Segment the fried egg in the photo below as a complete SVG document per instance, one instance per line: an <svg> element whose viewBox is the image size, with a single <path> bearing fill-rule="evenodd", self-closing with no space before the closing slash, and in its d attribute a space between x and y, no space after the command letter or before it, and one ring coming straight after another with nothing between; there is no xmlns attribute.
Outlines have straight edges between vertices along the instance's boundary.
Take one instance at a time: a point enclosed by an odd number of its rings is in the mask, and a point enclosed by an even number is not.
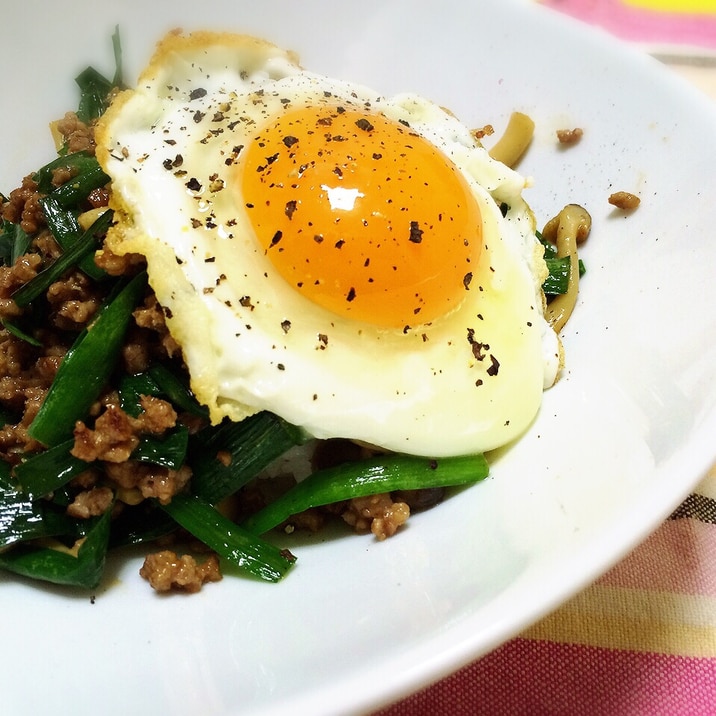
<svg viewBox="0 0 716 716"><path fill-rule="evenodd" d="M293 54L256 38L216 33L172 34L162 40L135 89L119 94L97 128L98 159L111 178L116 222L105 243L116 254L139 253L146 257L149 280L166 315L168 327L182 349L196 396L209 408L212 421L240 420L259 410L270 410L318 438L345 437L399 452L436 457L488 451L517 438L538 413L543 389L554 381L559 367L559 340L544 320L541 287L546 271L531 212L522 197L525 178L494 160L452 114L414 93L387 97L362 86L304 71Z"/></svg>

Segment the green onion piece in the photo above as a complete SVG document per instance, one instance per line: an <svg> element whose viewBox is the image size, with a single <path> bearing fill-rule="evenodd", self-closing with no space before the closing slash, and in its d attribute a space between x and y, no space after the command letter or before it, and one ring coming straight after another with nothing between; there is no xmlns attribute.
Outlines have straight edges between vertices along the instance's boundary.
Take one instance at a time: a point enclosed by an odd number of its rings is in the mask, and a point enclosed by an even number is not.
<svg viewBox="0 0 716 716"><path fill-rule="evenodd" d="M122 64L122 50L119 26L115 26L115 30L112 36L112 40L115 66L115 71L111 85L116 88L123 88L124 86Z"/></svg>
<svg viewBox="0 0 716 716"><path fill-rule="evenodd" d="M56 169L65 168L72 169L78 174L86 173L91 170L95 170L99 165L97 159L93 156L83 151L60 156L43 166L34 174L32 178L38 185L38 191L43 194L49 194L57 189L52 182L53 174Z"/></svg>
<svg viewBox="0 0 716 716"><path fill-rule="evenodd" d="M179 426L163 438L147 435L143 436L139 444L133 451L131 457L132 459L150 463L176 470L180 468L184 462L186 456L188 441L188 429L183 426Z"/></svg>
<svg viewBox="0 0 716 716"><path fill-rule="evenodd" d="M30 236L25 232L19 224L15 224L6 220L2 220L0 224L0 259L5 265L10 266L14 264L18 257L26 253L30 246L31 240Z"/></svg>
<svg viewBox="0 0 716 716"><path fill-rule="evenodd" d="M558 258L546 258L545 260L549 273L542 286L543 290L546 295L557 295L566 293L568 289L571 264L569 256ZM580 278L585 272L584 263L580 260L578 261Z"/></svg>
<svg viewBox="0 0 716 716"><path fill-rule="evenodd" d="M152 500L144 500L136 506L126 506L113 521L110 539L110 549L118 547L146 543L167 535L177 530L178 525L169 515L159 508L158 503Z"/></svg>
<svg viewBox="0 0 716 716"><path fill-rule="evenodd" d="M107 211L95 220L91 227L74 242L70 248L66 251L50 265L39 273L12 295L14 302L21 307L25 307L42 294L69 269L90 253L97 245L95 234L104 234L112 221L112 211Z"/></svg>
<svg viewBox="0 0 716 716"><path fill-rule="evenodd" d="M478 455L433 459L421 458L403 455L388 455L351 463L346 463L314 473L245 521L242 525L251 533L262 534L279 525L293 515L314 507L330 504L351 498L401 490L455 486L477 482L488 476L489 467L483 455Z"/></svg>
<svg viewBox="0 0 716 716"><path fill-rule="evenodd" d="M84 540L79 549L76 557L60 550L44 547L37 547L21 544L8 551L0 553L0 568L31 578L53 583L90 589L97 587L100 582L105 563L110 530L111 509L103 515L90 522Z"/></svg>
<svg viewBox="0 0 716 716"><path fill-rule="evenodd" d="M97 398L115 366L133 310L143 295L146 284L146 274L140 273L127 283L120 283L118 293L111 295L90 326L81 333L63 359L45 400L28 430L31 436L47 446L55 445L71 436L76 421L84 418L91 405Z"/></svg>
<svg viewBox="0 0 716 716"><path fill-rule="evenodd" d="M119 383L118 390L121 409L132 417L136 418L142 413L141 400L141 396L159 396L161 392L160 388L149 374L145 372L131 375L126 374L122 376Z"/></svg>
<svg viewBox="0 0 716 716"><path fill-rule="evenodd" d="M86 199L90 192L95 189L105 186L110 181L110 177L104 172L97 162L96 165L88 168L54 190L51 194L63 208L68 208L76 205L80 202Z"/></svg>
<svg viewBox="0 0 716 716"><path fill-rule="evenodd" d="M266 581L275 582L280 580L295 562L295 558L290 553L260 539L230 521L209 504L197 497L182 493L174 496L169 504L160 507L192 535L208 546L223 558L229 561L240 569Z"/></svg>
<svg viewBox="0 0 716 716"><path fill-rule="evenodd" d="M10 476L10 465L4 462L0 466L0 549L21 541L70 533L75 523L63 513L53 510L51 505L43 502L33 503L29 497L19 491Z"/></svg>
<svg viewBox="0 0 716 716"><path fill-rule="evenodd" d="M0 319L0 323L9 333L17 338L26 342L36 347L40 347L42 343L22 330L16 325L5 319Z"/></svg>
<svg viewBox="0 0 716 716"><path fill-rule="evenodd" d="M199 403L187 385L168 368L162 364L155 364L148 371L150 376L159 387L162 393L178 408L183 411L202 417L208 417L208 409Z"/></svg>
<svg viewBox="0 0 716 716"><path fill-rule="evenodd" d="M70 439L41 452L35 454L19 464L14 469L14 474L23 492L32 500L38 499L60 488L76 476L87 470L90 464L73 456L70 452L74 444L74 440Z"/></svg>
<svg viewBox="0 0 716 716"><path fill-rule="evenodd" d="M213 505L234 493L253 478L270 463L291 447L304 442L306 436L298 429L270 412L261 412L236 423L227 421L218 426L204 429L196 437L191 447L193 475L191 485L192 492ZM228 460L219 459L223 456L228 456Z"/></svg>
<svg viewBox="0 0 716 716"><path fill-rule="evenodd" d="M55 196L45 196L39 200L48 227L61 248L66 251L82 236L83 231L73 211L61 207ZM78 261L79 268L92 279L99 280L107 278L108 274L96 265L93 254L88 254ZM107 210L111 217L112 212Z"/></svg>
<svg viewBox="0 0 716 716"><path fill-rule="evenodd" d="M82 122L87 123L101 116L106 110L108 106L108 96L112 88L112 83L92 67L86 67L75 79L81 93L77 116Z"/></svg>

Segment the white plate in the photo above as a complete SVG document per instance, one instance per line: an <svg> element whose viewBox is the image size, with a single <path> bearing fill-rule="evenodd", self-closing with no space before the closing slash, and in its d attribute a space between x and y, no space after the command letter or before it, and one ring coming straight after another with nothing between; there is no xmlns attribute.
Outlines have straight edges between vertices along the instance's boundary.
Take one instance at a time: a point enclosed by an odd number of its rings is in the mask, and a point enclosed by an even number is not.
<svg viewBox="0 0 716 716"><path fill-rule="evenodd" d="M102 2L46 3L37 1L16 4L3 17L3 97L0 184L6 191L52 152L45 123L74 105L71 78L87 61L111 72L110 34L114 22L121 22L129 77L134 77L161 33L170 25L251 31L298 50L307 68L371 85L385 92L416 90L450 107L469 124L502 127L512 108L528 112L537 120L537 139L520 169L536 178L528 196L539 217L546 218L567 202L584 203L594 218L593 234L584 256L588 269L579 306L565 334L568 366L563 380L547 394L539 419L523 441L494 460L491 479L414 518L402 535L378 545L369 537L328 538L294 546L300 562L287 580L276 586L230 577L192 597L157 598L137 575L139 558L114 562L96 600L1 577L0 608L3 615L0 686L5 713L47 714L70 702L74 714L214 714L347 713L368 710L426 684L502 643L596 577L659 523L699 479L714 456L716 376L716 206L712 194L716 149L716 116L709 105L649 60L565 19L518 0L479 3L371 0L337 6L315 0L180 2ZM626 219L606 202L614 189L640 193L643 206ZM583 126L584 141L567 151L556 148L556 128Z"/></svg>

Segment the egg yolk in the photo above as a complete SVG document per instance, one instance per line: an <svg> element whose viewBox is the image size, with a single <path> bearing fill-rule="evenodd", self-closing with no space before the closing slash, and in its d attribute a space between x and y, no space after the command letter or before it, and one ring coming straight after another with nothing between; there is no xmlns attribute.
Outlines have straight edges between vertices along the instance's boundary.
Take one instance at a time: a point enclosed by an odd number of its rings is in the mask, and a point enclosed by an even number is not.
<svg viewBox="0 0 716 716"><path fill-rule="evenodd" d="M313 302L341 316L349 317L379 326L403 328L429 322L457 308L469 287L482 246L482 222L479 207L463 175L436 147L402 123L371 112L351 108L322 106L289 110L263 129L244 151L243 173L240 182L243 200L259 243L280 275Z"/></svg>

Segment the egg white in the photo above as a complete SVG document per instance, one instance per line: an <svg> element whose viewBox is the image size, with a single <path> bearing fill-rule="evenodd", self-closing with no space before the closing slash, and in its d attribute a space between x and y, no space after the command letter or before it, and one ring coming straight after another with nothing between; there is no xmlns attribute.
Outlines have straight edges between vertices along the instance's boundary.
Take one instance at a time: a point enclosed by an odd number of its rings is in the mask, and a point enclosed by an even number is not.
<svg viewBox="0 0 716 716"><path fill-rule="evenodd" d="M112 179L113 200L118 222L106 241L113 252L145 254L151 285L165 310L170 331L181 346L196 396L209 407L212 420L240 420L258 410L271 410L317 437L347 437L401 452L435 457L489 450L513 440L525 430L539 409L543 388L554 381L559 365L559 340L543 320L541 286L545 270L531 212L520 194L526 183L520 175L492 159L458 120L433 103L409 93L388 99L366 88L303 71L291 54L256 38L199 32L188 36L173 34L163 40L135 90L119 95L97 129L98 159ZM236 177L241 151L262 126L285 109L328 102L364 106L406 123L445 153L464 174L482 211L485 248L461 306L430 324L394 331L339 317L306 299L280 277L256 239L242 204Z"/></svg>

